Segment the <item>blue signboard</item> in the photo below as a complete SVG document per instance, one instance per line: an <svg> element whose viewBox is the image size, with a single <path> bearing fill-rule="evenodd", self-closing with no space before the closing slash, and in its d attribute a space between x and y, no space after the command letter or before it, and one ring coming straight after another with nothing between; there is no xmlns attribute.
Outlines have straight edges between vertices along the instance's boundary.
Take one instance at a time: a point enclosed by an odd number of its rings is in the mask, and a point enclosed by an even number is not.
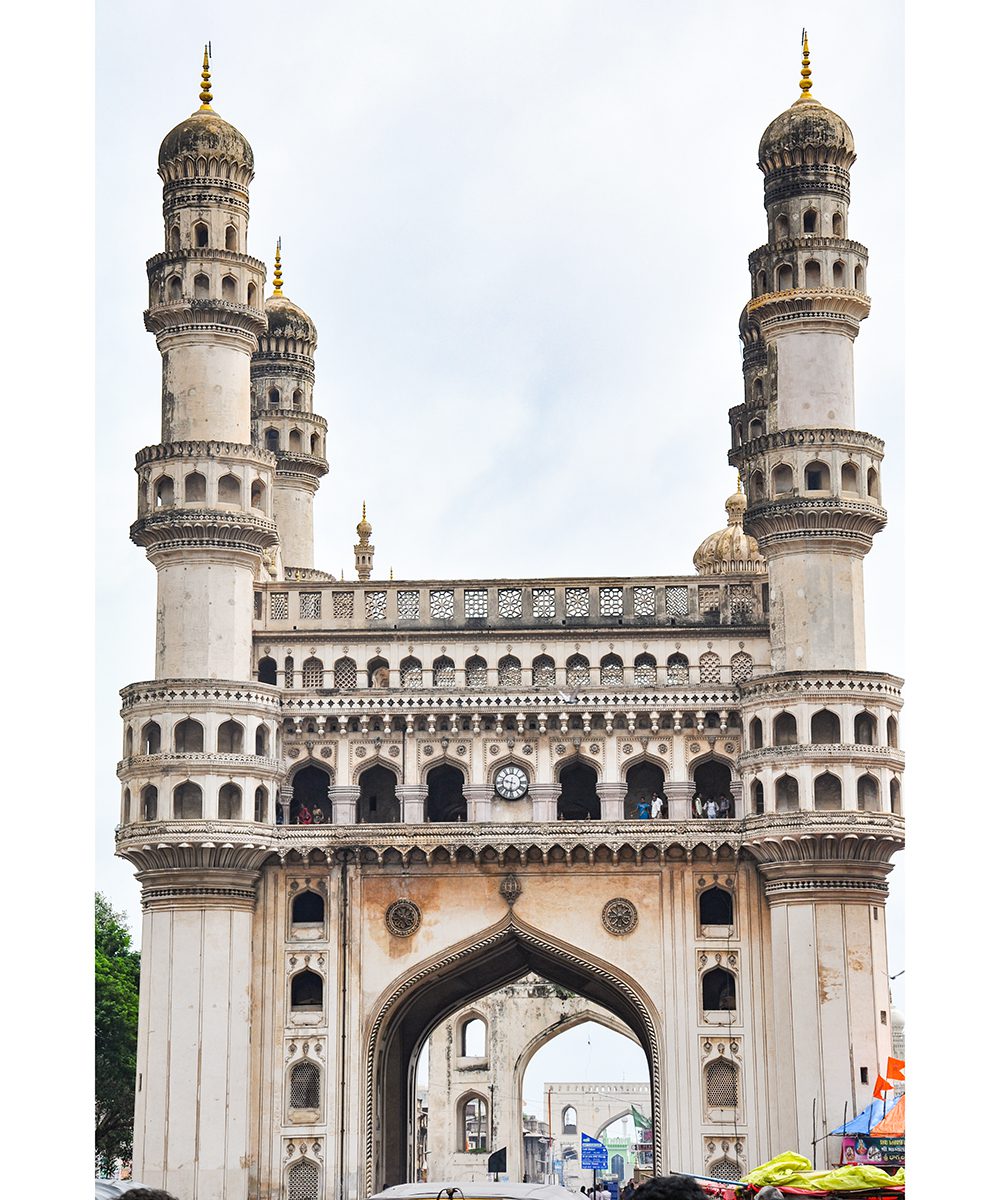
<svg viewBox="0 0 1000 1200"><path fill-rule="evenodd" d="M611 1200L619 1200L619 1181L617 1177L612 1178L604 1181L604 1185L611 1194Z"/></svg>
<svg viewBox="0 0 1000 1200"><path fill-rule="evenodd" d="M597 1139L590 1136L585 1133L581 1133L581 1169L590 1170L606 1170L608 1166L608 1151L606 1146Z"/></svg>

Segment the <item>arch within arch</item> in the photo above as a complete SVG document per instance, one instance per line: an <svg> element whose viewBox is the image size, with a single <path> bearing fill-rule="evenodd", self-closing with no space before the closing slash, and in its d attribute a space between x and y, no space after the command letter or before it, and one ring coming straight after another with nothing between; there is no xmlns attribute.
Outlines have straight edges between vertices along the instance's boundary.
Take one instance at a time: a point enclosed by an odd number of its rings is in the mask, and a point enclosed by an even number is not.
<svg viewBox="0 0 1000 1200"><path fill-rule="evenodd" d="M654 1135L654 1170L663 1173L663 1154L654 1134L660 1125L661 1061L654 1005L637 981L604 962L525 924L513 913L492 928L440 954L436 953L387 988L379 999L367 1033L364 1119L365 1129L365 1185L367 1195L412 1177L409 1123L418 1052L434 1027L476 999L532 972L592 999L627 1025L646 1054L650 1074Z"/></svg>

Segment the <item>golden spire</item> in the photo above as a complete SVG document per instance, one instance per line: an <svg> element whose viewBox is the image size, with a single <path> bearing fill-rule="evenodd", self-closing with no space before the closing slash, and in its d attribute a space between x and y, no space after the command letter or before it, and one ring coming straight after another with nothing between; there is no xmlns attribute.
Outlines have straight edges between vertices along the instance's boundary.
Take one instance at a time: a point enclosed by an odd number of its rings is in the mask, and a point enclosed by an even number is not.
<svg viewBox="0 0 1000 1200"><path fill-rule="evenodd" d="M276 246L274 274L274 295L280 296L283 295L282 288L281 248L281 240L279 236Z"/></svg>
<svg viewBox="0 0 1000 1200"><path fill-rule="evenodd" d="M801 90L801 95L798 99L813 99L810 92L811 82L810 83L811 70L809 66L809 60L810 56L808 42L807 31L803 27L802 34L802 50L803 54L801 68L801 76L799 86Z"/></svg>
<svg viewBox="0 0 1000 1200"><path fill-rule="evenodd" d="M199 111L212 111L211 106L212 95L211 88L211 76L209 67L209 63L211 50L211 44L210 42L205 45L203 58L201 91L199 97L202 103Z"/></svg>
<svg viewBox="0 0 1000 1200"><path fill-rule="evenodd" d="M391 565L390 567L389 578L390 581L394 581L394 569Z"/></svg>

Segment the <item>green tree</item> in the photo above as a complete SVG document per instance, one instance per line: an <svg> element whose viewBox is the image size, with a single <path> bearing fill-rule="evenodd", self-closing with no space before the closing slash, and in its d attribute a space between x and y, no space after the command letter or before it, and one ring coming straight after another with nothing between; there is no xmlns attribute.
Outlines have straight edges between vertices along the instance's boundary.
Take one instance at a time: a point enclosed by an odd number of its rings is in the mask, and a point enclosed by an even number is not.
<svg viewBox="0 0 1000 1200"><path fill-rule="evenodd" d="M96 1168L101 1175L111 1175L116 1160L129 1161L132 1152L138 1011L139 953L133 949L124 914L115 912L106 897L98 892L95 896L95 1029L96 1043L95 1096L95 1146Z"/></svg>

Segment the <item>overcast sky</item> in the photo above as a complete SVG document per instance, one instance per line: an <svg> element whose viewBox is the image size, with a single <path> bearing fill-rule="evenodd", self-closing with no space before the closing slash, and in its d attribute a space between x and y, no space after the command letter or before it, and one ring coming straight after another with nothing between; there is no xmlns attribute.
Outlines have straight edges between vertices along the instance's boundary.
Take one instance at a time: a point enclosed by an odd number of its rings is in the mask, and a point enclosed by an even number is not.
<svg viewBox="0 0 1000 1200"><path fill-rule="evenodd" d="M724 523L724 499L733 490L727 409L743 399L738 315L750 292L745 258L767 237L756 151L761 131L797 97L800 26L809 26L815 96L849 121L859 150L852 178L851 235L870 247L873 309L856 344L857 424L888 442L883 488L891 523L866 561L869 667L904 674L900 604L902 505L902 48L899 3L737 3L445 2L306 5L290 20L254 0L231 13L179 2L171 10L107 0L98 6L97 349L98 472L97 885L138 924L138 889L129 866L112 858L121 736L117 690L152 675L155 571L127 538L135 502L134 452L159 438L160 356L141 322L147 293L144 261L164 245L156 157L162 136L197 107L202 40L213 40L213 108L243 132L255 150L249 251L269 262L281 234L286 294L311 313L319 329L315 408L330 421L330 469L316 501L316 566L352 577L354 528L366 498L376 549L376 575L414 578L687 573L700 539ZM902 968L899 868L890 902L891 973Z"/></svg>

